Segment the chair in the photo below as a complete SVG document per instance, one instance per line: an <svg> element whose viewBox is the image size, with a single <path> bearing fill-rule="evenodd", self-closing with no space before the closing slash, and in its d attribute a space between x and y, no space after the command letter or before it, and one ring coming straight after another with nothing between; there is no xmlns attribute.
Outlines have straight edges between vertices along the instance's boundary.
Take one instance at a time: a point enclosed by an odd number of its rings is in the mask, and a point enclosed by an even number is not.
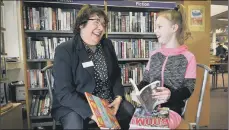
<svg viewBox="0 0 229 130"><path fill-rule="evenodd" d="M41 73L46 74L43 76L47 78L46 79L48 90L50 97L50 105L51 103L49 110L53 109L52 108L53 99L53 95L52 91L53 89L52 85L54 84L51 84L52 77L50 76L52 76L52 72L53 64L49 65L48 65L41 70ZM92 120L90 120L88 126L89 124L89 128L97 128L97 127L96 123ZM56 125L61 125L61 124L60 122L53 119L52 128L52 129L56 129Z"/></svg>
<svg viewBox="0 0 229 130"><path fill-rule="evenodd" d="M225 55L220 54L219 56L220 60L219 59L218 64L212 65L213 70L212 77L212 89L218 89L223 88L224 90L228 89L225 87L224 80L224 73L228 72L227 65L228 61L227 57L229 56L227 54ZM222 74L222 77L223 87L216 87L218 86L217 81L218 83L218 74Z"/></svg>
<svg viewBox="0 0 229 130"><path fill-rule="evenodd" d="M194 127L195 129L199 129L200 114L201 112L203 100L204 95L207 81L208 75L209 74L213 73L212 72L212 71L208 66L201 64L197 64L197 68L198 67L205 70L204 71L204 72L202 85L200 91L199 99L198 103L198 107L197 110L195 123L191 123L188 125L193 126L190 128ZM188 102L188 100L185 101L185 106L183 110L182 115L183 116L186 110Z"/></svg>
<svg viewBox="0 0 229 130"><path fill-rule="evenodd" d="M52 108L53 99L52 88L51 81L51 77L50 77L52 73L52 70L53 64L49 65L48 65L41 70L41 73L46 74L43 76L47 78L46 79L48 90L50 97L50 106L49 110L53 109ZM52 129L56 129L56 124L58 123L59 124L61 123L57 122L53 119Z"/></svg>

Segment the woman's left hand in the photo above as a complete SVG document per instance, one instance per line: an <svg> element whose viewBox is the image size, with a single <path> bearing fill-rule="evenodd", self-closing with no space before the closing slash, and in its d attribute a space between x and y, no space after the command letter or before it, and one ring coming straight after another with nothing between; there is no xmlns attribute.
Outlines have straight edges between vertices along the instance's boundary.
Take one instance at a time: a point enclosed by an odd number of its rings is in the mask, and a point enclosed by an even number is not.
<svg viewBox="0 0 229 130"><path fill-rule="evenodd" d="M110 103L108 107L110 107L113 111L113 115L117 115L116 114L119 108L120 104L122 100L121 98L116 98L111 104Z"/></svg>
<svg viewBox="0 0 229 130"><path fill-rule="evenodd" d="M168 88L164 87L157 87L157 90L153 92L152 97L160 100L161 103L163 103L167 102L171 95L171 92Z"/></svg>

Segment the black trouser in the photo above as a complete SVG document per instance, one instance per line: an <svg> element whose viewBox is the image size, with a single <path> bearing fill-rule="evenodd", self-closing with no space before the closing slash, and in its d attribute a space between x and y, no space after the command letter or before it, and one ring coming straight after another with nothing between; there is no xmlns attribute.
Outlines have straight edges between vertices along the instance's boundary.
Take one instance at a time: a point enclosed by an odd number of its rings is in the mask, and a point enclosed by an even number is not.
<svg viewBox="0 0 229 130"><path fill-rule="evenodd" d="M60 118L60 121L63 127L63 129L67 130L68 129L87 129L88 127L88 121L90 120L85 120L79 115L75 112L71 112L66 115ZM128 102L129 101L124 100L123 101L120 105L118 112L117 112L116 116L120 125L123 130L128 130L129 128L129 124L130 122L135 109L134 109L133 105Z"/></svg>

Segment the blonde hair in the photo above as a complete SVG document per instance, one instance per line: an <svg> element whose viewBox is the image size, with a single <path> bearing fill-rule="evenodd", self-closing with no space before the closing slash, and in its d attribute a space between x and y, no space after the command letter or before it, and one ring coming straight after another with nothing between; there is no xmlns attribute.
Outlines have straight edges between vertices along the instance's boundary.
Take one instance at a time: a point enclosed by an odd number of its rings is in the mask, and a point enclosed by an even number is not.
<svg viewBox="0 0 229 130"><path fill-rule="evenodd" d="M170 21L174 24L177 24L178 25L177 38L180 44L184 44L184 41L188 39L190 36L191 38L191 33L188 28L186 21L187 21L186 19L185 10L184 6L182 4L178 4L180 5L176 5L178 6L172 10L168 10L160 12L158 15L158 17L160 16L164 17Z"/></svg>

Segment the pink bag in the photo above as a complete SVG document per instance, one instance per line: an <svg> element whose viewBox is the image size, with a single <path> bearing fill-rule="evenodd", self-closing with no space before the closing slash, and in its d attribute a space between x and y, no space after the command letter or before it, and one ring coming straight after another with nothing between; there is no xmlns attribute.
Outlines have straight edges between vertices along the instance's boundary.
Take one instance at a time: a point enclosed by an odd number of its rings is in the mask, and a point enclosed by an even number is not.
<svg viewBox="0 0 229 130"><path fill-rule="evenodd" d="M171 110L170 109L169 116L169 128L171 129L175 129L180 125L181 121L181 116L177 113Z"/></svg>

